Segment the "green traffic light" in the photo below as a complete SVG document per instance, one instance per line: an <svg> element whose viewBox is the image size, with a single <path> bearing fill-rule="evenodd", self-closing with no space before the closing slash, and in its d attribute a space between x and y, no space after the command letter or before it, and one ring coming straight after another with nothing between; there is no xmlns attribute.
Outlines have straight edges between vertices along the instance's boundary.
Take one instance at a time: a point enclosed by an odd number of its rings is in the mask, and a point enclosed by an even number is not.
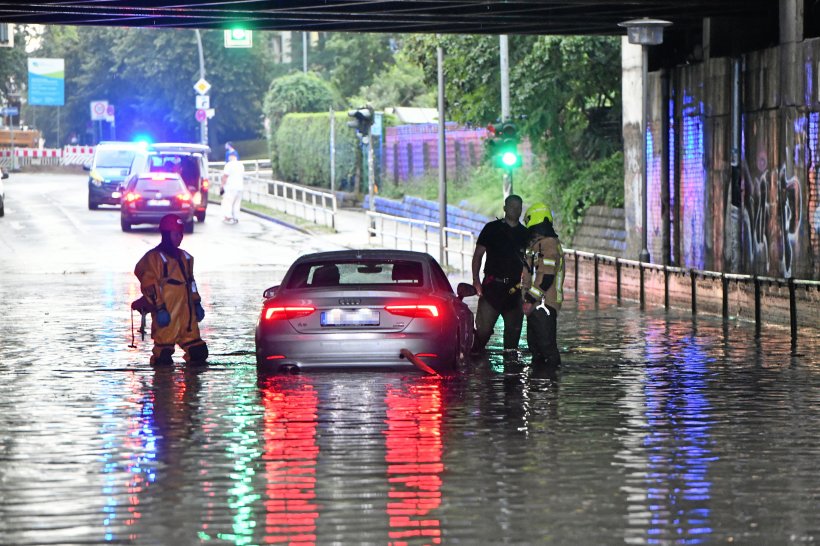
<svg viewBox="0 0 820 546"><path fill-rule="evenodd" d="M509 151L504 152L501 158L502 163L506 166L511 167L516 165L518 161L518 157L516 153Z"/></svg>
<svg viewBox="0 0 820 546"><path fill-rule="evenodd" d="M242 40L246 37L246 33L245 29L239 28L234 28L232 29L231 30L231 38L235 40Z"/></svg>

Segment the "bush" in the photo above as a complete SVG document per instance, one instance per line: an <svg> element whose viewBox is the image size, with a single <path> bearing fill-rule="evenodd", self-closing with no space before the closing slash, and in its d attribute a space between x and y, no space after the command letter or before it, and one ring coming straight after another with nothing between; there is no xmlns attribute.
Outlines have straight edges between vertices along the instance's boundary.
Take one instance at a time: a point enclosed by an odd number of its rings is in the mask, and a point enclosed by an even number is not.
<svg viewBox="0 0 820 546"><path fill-rule="evenodd" d="M329 113L288 114L284 117L275 134L273 143L276 149L278 159L277 174L286 181L324 188L330 188ZM359 144L354 132L345 127L348 119L346 112L335 112L335 168L336 188L351 187L355 169L356 148Z"/></svg>

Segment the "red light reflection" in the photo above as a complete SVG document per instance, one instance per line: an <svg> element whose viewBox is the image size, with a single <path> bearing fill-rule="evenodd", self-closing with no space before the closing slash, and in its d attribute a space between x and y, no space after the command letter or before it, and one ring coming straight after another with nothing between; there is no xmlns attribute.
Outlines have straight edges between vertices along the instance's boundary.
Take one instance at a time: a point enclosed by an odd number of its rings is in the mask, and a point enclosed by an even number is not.
<svg viewBox="0 0 820 546"><path fill-rule="evenodd" d="M442 409L441 382L431 381L404 389L390 388L385 396L387 408L386 456L389 485L387 511L389 518L389 545L400 546L411 544L441 544L441 520L430 517L431 513L441 505L441 490L443 465L441 461L442 450L441 429Z"/></svg>
<svg viewBox="0 0 820 546"><path fill-rule="evenodd" d="M262 391L262 400L264 408L264 454L266 483L265 512L265 543L316 544L316 520L319 514L315 503L316 467L319 450L316 441L318 395L311 384L288 382L286 389L281 384L285 379L272 377L267 382Z"/></svg>

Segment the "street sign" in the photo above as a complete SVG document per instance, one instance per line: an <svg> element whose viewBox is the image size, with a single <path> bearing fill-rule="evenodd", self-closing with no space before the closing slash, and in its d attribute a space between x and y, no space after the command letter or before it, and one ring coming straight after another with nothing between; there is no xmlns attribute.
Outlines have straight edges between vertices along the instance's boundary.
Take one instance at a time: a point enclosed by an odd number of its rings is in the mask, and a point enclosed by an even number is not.
<svg viewBox="0 0 820 546"><path fill-rule="evenodd" d="M213 108L208 108L206 111L208 119L210 119L214 117L215 115L215 109Z"/></svg>
<svg viewBox="0 0 820 546"><path fill-rule="evenodd" d="M206 110L204 109L197 109L196 112L195 117L198 122L202 122L206 119L207 115Z"/></svg>
<svg viewBox="0 0 820 546"><path fill-rule="evenodd" d="M5 107L1 109L0 110L0 115L7 116L17 116L19 113L19 109L16 107Z"/></svg>
<svg viewBox="0 0 820 546"><path fill-rule="evenodd" d="M28 86L29 104L44 106L63 106L65 102L65 69L64 58L28 58Z"/></svg>
<svg viewBox="0 0 820 546"><path fill-rule="evenodd" d="M106 120L108 107L108 101L90 101L91 120L94 121Z"/></svg>
<svg viewBox="0 0 820 546"><path fill-rule="evenodd" d="M204 79L205 78L200 78L194 85L194 89L201 95L205 95L211 88L211 84Z"/></svg>
<svg viewBox="0 0 820 546"><path fill-rule="evenodd" d="M253 44L252 31L250 30L239 28L224 30L224 48L251 48Z"/></svg>
<svg viewBox="0 0 820 546"><path fill-rule="evenodd" d="M198 109L207 109L210 107L209 100L209 95L198 95L195 97L196 107Z"/></svg>

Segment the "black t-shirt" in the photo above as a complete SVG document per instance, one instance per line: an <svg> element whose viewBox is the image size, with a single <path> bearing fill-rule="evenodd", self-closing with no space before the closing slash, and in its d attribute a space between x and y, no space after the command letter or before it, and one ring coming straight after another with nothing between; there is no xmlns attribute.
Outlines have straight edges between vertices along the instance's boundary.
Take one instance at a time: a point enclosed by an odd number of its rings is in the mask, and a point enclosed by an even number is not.
<svg viewBox="0 0 820 546"><path fill-rule="evenodd" d="M519 223L514 227L509 226L502 218L486 224L479 235L477 244L486 247L486 258L484 270L485 276L491 276L498 278L519 279L521 275L523 266L523 255L527 245L529 236L526 227Z"/></svg>

